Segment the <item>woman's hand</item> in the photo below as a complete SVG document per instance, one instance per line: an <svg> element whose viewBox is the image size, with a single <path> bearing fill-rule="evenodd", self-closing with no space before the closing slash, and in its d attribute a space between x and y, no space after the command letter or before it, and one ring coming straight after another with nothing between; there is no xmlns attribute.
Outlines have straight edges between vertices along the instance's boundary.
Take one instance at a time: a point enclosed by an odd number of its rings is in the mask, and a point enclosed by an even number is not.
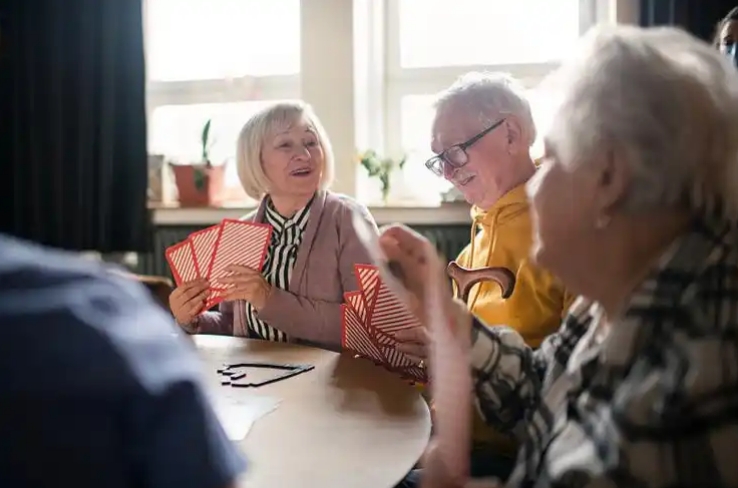
<svg viewBox="0 0 738 488"><path fill-rule="evenodd" d="M209 285L207 279L197 279L184 284L176 288L169 296L169 305L172 313L178 323L185 325L191 323L202 309L207 298Z"/></svg>
<svg viewBox="0 0 738 488"><path fill-rule="evenodd" d="M428 330L424 326L420 326L398 331L394 336L398 344L396 348L408 356L412 360L420 364L427 365L429 353L430 341Z"/></svg>
<svg viewBox="0 0 738 488"><path fill-rule="evenodd" d="M272 292L272 286L264 278L259 271L253 269L245 266L237 265L232 265L225 269L233 274L220 280L225 284L231 284L235 286L231 287L223 298L227 301L243 300L249 302L258 311L264 308L268 299Z"/></svg>
<svg viewBox="0 0 738 488"><path fill-rule="evenodd" d="M424 326L398 332L395 336L399 344L397 348L423 365L427 364L431 343L431 320L443 320L432 312L430 297L434 296L441 297L441 308L446 316L454 325L454 334L462 340L468 341L470 336L471 318L465 304L453 298L445 265L432 243L418 233L402 225L394 225L382 230L379 240L379 244L387 259L399 270L398 277L408 292L408 299L406 304Z"/></svg>

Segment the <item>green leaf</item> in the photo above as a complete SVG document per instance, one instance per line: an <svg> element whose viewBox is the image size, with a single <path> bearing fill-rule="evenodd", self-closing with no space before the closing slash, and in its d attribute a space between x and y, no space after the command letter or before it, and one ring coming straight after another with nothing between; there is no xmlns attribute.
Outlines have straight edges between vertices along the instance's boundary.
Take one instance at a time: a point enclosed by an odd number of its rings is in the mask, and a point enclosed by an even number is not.
<svg viewBox="0 0 738 488"><path fill-rule="evenodd" d="M209 147L208 143L211 126L212 119L208 119L204 126L202 130L201 136L202 158L203 162L208 160L208 151Z"/></svg>

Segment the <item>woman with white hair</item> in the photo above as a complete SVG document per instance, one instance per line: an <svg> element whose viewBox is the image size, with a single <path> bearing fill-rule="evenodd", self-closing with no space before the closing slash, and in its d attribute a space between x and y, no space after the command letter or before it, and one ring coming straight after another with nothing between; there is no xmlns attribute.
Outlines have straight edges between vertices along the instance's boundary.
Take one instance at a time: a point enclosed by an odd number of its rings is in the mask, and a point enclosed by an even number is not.
<svg viewBox="0 0 738 488"><path fill-rule="evenodd" d="M322 124L309 106L301 102L285 102L275 104L257 113L245 124L238 138L237 157L238 173L246 193L261 202L257 210L243 220L268 223L274 228L263 270L256 270L241 266L232 266L234 275L226 280L234 285L217 311L199 315L208 293L208 281L199 280L179 286L171 295L170 307L179 324L189 333L210 333L252 337L275 341L303 341L337 349L341 342L341 306L344 292L358 289L353 264L371 262L354 231L351 217L357 212L376 229L376 224L366 208L348 197L328 191L334 175L334 159L330 143Z"/></svg>
<svg viewBox="0 0 738 488"><path fill-rule="evenodd" d="M568 288L579 295L559 330L534 351L525 345L519 334L505 326L487 328L449 298L445 305L455 314L459 342L468 350L476 404L487 422L517 435L521 442L516 466L505 487L738 487L738 287L738 77L729 59L685 32L671 28L644 29L620 26L598 28L586 35L575 57L565 62L552 79L561 97L555 124L545 138L546 152L541 167L527 186L535 220L533 258L559 276ZM421 303L429 286L443 287L442 264L424 238L399 225L383 232L380 242L387 256L401 267L407 287ZM431 448L426 459L423 487L461 486L459 479L450 479L439 458L443 451Z"/></svg>

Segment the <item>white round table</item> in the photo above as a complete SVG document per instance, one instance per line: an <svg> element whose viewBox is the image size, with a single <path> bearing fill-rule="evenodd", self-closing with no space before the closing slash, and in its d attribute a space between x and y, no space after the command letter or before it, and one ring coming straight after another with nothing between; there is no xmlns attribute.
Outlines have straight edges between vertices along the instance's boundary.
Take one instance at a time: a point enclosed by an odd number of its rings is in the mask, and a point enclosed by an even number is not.
<svg viewBox="0 0 738 488"><path fill-rule="evenodd" d="M247 389L255 394L277 398L281 402L275 410L255 422L245 439L239 443L250 464L242 484L251 488L391 488L413 467L426 447L430 433L431 423L429 410L418 389L397 376L365 360L316 348L231 337L199 335L192 337L204 364L209 381L220 383L215 371L225 362L259 362L277 364L312 364L313 370L268 385Z"/></svg>

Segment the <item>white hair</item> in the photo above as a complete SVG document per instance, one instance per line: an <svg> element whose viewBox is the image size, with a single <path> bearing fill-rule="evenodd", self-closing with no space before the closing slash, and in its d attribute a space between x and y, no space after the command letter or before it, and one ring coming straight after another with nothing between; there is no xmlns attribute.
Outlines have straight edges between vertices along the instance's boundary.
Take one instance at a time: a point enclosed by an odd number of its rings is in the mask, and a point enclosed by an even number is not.
<svg viewBox="0 0 738 488"><path fill-rule="evenodd" d="M284 129L301 120L305 120L314 131L324 154L324 167L320 187L325 190L332 184L335 172L335 162L331 143L323 126L309 105L301 101L288 101L275 103L253 115L242 128L238 137L236 159L238 175L245 192L251 198L259 200L269 193L269 181L264 171L261 156L266 140L271 137L277 132Z"/></svg>
<svg viewBox="0 0 738 488"><path fill-rule="evenodd" d="M575 55L564 63L543 85L559 96L555 118L546 139L555 149L562 162L573 167L593 160L598 153L609 151L624 158L631 167L633 182L623 206L629 210L640 210L656 207L687 205L695 213L712 211L717 205L730 217L738 214L738 74L730 61L711 46L678 29L664 27L647 29L622 25L595 28L584 36Z"/></svg>
<svg viewBox="0 0 738 488"><path fill-rule="evenodd" d="M529 148L536 139L536 129L531 110L530 104L526 96L524 87L514 78L508 74L496 72L470 72L461 76L449 87L438 95L435 101L434 107L438 112L451 108L478 118L482 124L489 125L497 121L499 117L509 114L515 116L522 126L523 138Z"/></svg>

